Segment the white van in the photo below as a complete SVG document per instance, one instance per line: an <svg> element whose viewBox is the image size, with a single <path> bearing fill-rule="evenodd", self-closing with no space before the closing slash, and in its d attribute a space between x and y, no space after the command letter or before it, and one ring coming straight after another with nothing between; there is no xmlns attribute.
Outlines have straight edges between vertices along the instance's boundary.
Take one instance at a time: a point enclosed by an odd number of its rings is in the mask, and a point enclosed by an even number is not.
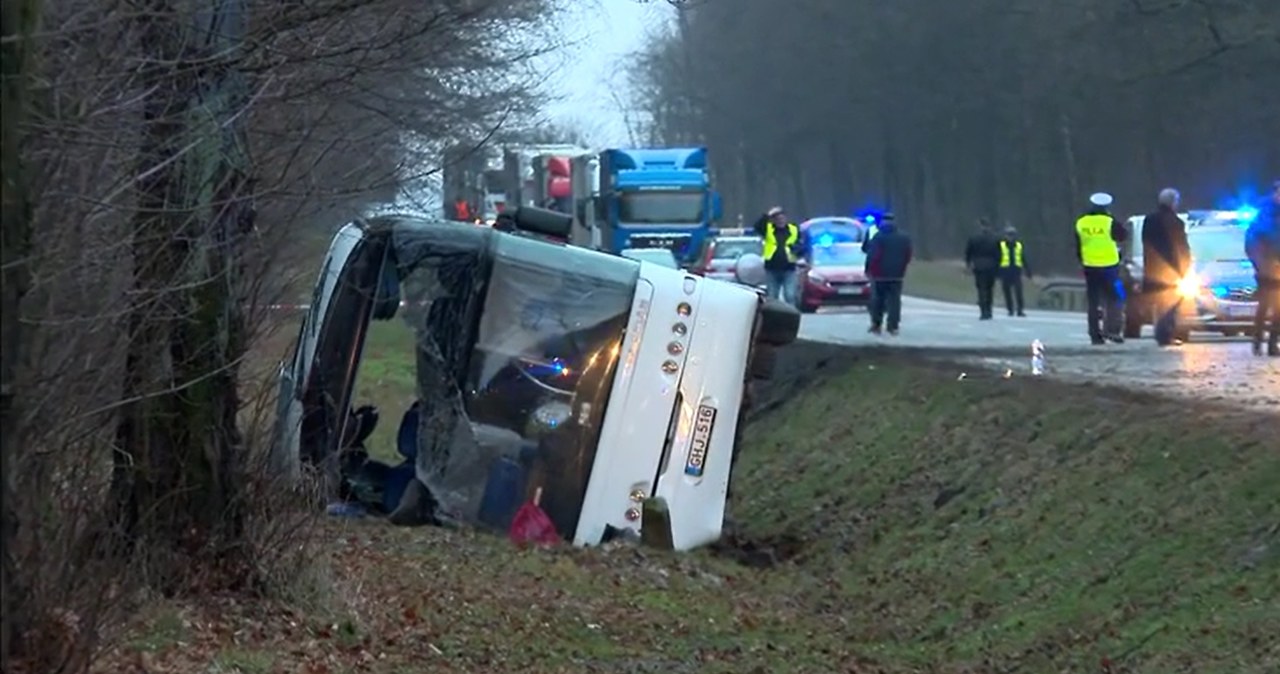
<svg viewBox="0 0 1280 674"><path fill-rule="evenodd" d="M1245 213L1237 211L1204 210L1178 214L1185 222L1192 255L1192 268L1177 288L1182 300L1179 307L1178 340L1188 340L1192 331L1213 332L1231 336L1251 331L1257 305L1256 290L1252 267L1244 251L1244 234L1250 221ZM1124 247L1125 277L1128 297L1125 312L1125 337L1139 338L1142 326L1154 323L1154 310L1142 287L1144 265L1142 241L1143 216L1134 216L1127 221L1130 236Z"/></svg>
<svg viewBox="0 0 1280 674"><path fill-rule="evenodd" d="M391 215L350 223L335 235L323 265L292 359L281 365L278 438L274 459L277 470L297 477L305 466L319 466L340 484L368 460L352 461L371 428L353 429L352 392L359 376L364 339L371 321L404 320L415 336L418 400L401 421L400 466L381 466L425 487L437 520L503 529L518 506L541 493L541 506L563 538L579 545L594 545L616 535L641 531L645 502L661 498L669 528L661 537L681 551L710 543L720 536L748 380L771 360L773 347L795 340L800 314L784 304L767 302L752 288L698 277L680 270L544 240L549 221L567 237L570 218L538 209L517 209L516 225L532 231L509 233L452 222Z"/></svg>

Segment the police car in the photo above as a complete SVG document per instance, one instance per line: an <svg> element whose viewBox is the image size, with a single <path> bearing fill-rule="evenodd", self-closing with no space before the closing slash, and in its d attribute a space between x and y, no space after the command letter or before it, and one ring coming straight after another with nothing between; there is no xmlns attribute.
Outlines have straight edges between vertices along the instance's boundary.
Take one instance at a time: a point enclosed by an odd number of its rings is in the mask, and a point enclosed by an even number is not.
<svg viewBox="0 0 1280 674"><path fill-rule="evenodd" d="M760 355L795 339L800 315L793 308L766 300L753 288L701 278L680 270L554 242L569 235L570 217L522 207L515 212L516 233L393 214L352 222L337 232L325 258L291 358L280 365L277 440L272 457L275 470L297 480L309 465L340 485L372 472L369 461L349 462L353 442L369 437L370 428L353 429L353 418L376 419L377 415L351 413L367 333L373 321L403 320L408 331L419 399L404 412L398 448L404 462L380 472L408 471L407 484L425 487L438 520L501 529L520 504L541 493L541 506L564 539L585 546L661 524L671 546L683 550L711 543L720 537L732 464L745 411L744 396L750 379L762 376ZM645 503L655 498L665 503L665 516L655 523L644 519Z"/></svg>
<svg viewBox="0 0 1280 674"><path fill-rule="evenodd" d="M1178 292L1182 299L1179 306L1178 339L1187 340L1192 331L1214 332L1230 336L1250 331L1257 306L1255 277L1244 249L1245 232L1256 212L1244 209L1191 211L1179 214L1186 224L1188 240L1192 255L1192 270L1179 282ZM1126 306L1125 337L1139 338L1142 326L1154 323L1155 309L1141 287L1144 264L1141 241L1143 216L1135 216L1126 223L1131 232L1126 248L1124 276L1128 292Z"/></svg>

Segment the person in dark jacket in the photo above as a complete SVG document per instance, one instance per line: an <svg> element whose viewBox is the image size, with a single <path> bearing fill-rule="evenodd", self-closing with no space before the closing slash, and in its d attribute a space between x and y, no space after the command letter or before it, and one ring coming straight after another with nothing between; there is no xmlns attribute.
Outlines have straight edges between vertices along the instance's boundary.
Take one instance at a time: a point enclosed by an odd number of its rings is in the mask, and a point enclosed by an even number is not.
<svg viewBox="0 0 1280 674"><path fill-rule="evenodd" d="M1180 193L1171 187L1159 192L1157 209L1145 217L1142 225L1143 271L1142 292L1155 317L1155 339L1160 346L1168 346L1176 343L1177 321L1181 305L1178 284L1191 269L1191 253L1184 222L1177 213L1180 202Z"/></svg>
<svg viewBox="0 0 1280 674"><path fill-rule="evenodd" d="M1273 186L1273 192L1268 203L1262 207L1246 233L1246 252L1255 269L1258 305L1254 323L1253 350L1256 355L1262 355L1263 332L1269 332L1267 339L1267 354L1272 357L1280 357L1280 179Z"/></svg>
<svg viewBox="0 0 1280 674"><path fill-rule="evenodd" d="M998 275L1001 252L1000 243L989 222L985 218L980 221L980 232L968 241L965 252L965 265L974 278L977 291L981 320L993 319L992 310L995 283Z"/></svg>
<svg viewBox="0 0 1280 674"><path fill-rule="evenodd" d="M1109 212L1114 199L1109 193L1098 192L1090 195L1090 209L1076 221L1074 236L1077 259L1081 264L1086 286L1086 316L1090 340L1095 345L1103 345L1108 341L1123 343L1124 339L1120 332L1124 298L1119 274L1120 262L1119 244L1127 239L1125 227Z"/></svg>
<svg viewBox="0 0 1280 674"><path fill-rule="evenodd" d="M514 216L509 212L504 212L498 214L492 226L494 230L505 232L514 232L518 230Z"/></svg>
<svg viewBox="0 0 1280 674"><path fill-rule="evenodd" d="M902 233L892 221L886 221L881 224L877 235L866 244L868 258L866 268L873 286L869 310L871 322L870 333L880 334L883 325L895 337L899 333L903 284L913 253L911 240L906 234Z"/></svg>
<svg viewBox="0 0 1280 674"><path fill-rule="evenodd" d="M1005 303L1009 316L1026 317L1023 284L1023 277L1030 279L1032 276L1028 266L1023 244L1018 236L1017 230L1011 225L1006 225L1004 236L1000 241L1000 261L999 272Z"/></svg>

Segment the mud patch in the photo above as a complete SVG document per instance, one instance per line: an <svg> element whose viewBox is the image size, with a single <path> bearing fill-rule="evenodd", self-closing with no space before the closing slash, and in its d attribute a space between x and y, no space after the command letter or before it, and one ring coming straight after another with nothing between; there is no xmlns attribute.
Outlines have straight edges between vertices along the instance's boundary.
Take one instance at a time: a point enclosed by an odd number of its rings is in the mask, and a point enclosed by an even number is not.
<svg viewBox="0 0 1280 674"><path fill-rule="evenodd" d="M762 536L751 536L742 532L734 531L725 534L711 549L713 554L750 568L767 569L797 561L808 547L807 542L798 536L786 533Z"/></svg>

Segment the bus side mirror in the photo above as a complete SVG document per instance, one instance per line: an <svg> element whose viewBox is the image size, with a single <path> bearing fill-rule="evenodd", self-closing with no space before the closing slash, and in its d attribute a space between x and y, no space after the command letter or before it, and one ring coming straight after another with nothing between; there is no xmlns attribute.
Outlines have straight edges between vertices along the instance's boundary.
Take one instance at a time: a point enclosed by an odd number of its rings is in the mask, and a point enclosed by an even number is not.
<svg viewBox="0 0 1280 674"><path fill-rule="evenodd" d="M517 229L523 231L563 240L571 239L573 216L553 210L529 206L520 206L514 211L513 218Z"/></svg>
<svg viewBox="0 0 1280 674"><path fill-rule="evenodd" d="M711 222L718 222L721 220L723 213L722 197L718 191L713 191L710 193L711 207Z"/></svg>

